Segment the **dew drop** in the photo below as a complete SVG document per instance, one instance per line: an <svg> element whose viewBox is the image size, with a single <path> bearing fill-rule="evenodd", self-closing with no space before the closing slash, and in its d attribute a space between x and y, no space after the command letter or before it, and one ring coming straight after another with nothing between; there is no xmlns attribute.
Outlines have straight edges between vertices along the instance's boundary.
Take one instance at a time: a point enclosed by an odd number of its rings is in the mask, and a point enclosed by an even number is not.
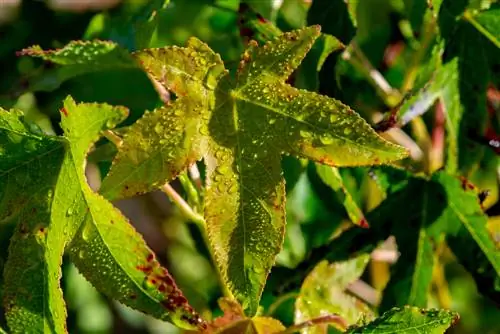
<svg viewBox="0 0 500 334"><path fill-rule="evenodd" d="M274 124L276 121L277 120L272 118L271 119L270 118L268 122L270 123L268 124Z"/></svg>
<svg viewBox="0 0 500 334"><path fill-rule="evenodd" d="M88 221L84 223L81 234L83 240L85 241L89 241L92 231L93 227L91 221Z"/></svg>
<svg viewBox="0 0 500 334"><path fill-rule="evenodd" d="M304 130L300 130L299 133L300 136L304 138L309 138L313 135L308 131Z"/></svg>
<svg viewBox="0 0 500 334"><path fill-rule="evenodd" d="M343 131L345 135L350 135L348 134L352 133L352 129L349 127L344 128L344 131Z"/></svg>
<svg viewBox="0 0 500 334"><path fill-rule="evenodd" d="M71 207L69 208L68 208L66 212L66 216L68 217L73 215L73 208Z"/></svg>
<svg viewBox="0 0 500 334"><path fill-rule="evenodd" d="M333 144L334 140L331 136L327 135L322 135L320 138L320 142L325 145Z"/></svg>
<svg viewBox="0 0 500 334"><path fill-rule="evenodd" d="M143 288L145 288L147 290L152 290L156 287L155 286L148 278L147 276L143 281L142 286L143 284Z"/></svg>
<svg viewBox="0 0 500 334"><path fill-rule="evenodd" d="M331 114L330 117L330 122L332 122L332 123L338 120L338 116L334 114Z"/></svg>
<svg viewBox="0 0 500 334"><path fill-rule="evenodd" d="M154 131L158 134L160 135L163 134L164 128L162 124L158 123L154 126Z"/></svg>
<svg viewBox="0 0 500 334"><path fill-rule="evenodd" d="M229 193L232 194L236 193L238 189L238 186L236 184L232 184L228 190Z"/></svg>
<svg viewBox="0 0 500 334"><path fill-rule="evenodd" d="M216 169L217 172L224 175L228 173L230 169L229 166L225 165L222 165Z"/></svg>

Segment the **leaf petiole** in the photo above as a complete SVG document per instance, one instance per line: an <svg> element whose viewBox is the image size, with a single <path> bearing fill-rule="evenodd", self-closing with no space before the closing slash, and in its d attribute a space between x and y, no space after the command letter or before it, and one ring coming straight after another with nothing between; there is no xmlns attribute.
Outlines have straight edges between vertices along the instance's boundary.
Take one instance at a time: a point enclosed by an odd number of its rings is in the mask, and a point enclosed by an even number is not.
<svg viewBox="0 0 500 334"><path fill-rule="evenodd" d="M111 142L118 148L122 145L123 141L121 137L115 134L113 131L109 130L106 130L102 132L103 136Z"/></svg>
<svg viewBox="0 0 500 334"><path fill-rule="evenodd" d="M189 205L172 187L168 182L161 187L161 189L169 198L180 210L185 217L197 224L201 228L205 229L206 225L204 218L193 210Z"/></svg>

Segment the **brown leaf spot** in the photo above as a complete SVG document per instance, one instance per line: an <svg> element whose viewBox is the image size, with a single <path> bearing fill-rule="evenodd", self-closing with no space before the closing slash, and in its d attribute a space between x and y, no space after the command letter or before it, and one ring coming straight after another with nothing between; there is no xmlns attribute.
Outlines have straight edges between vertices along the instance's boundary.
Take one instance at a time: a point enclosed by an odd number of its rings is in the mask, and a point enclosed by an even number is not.
<svg viewBox="0 0 500 334"><path fill-rule="evenodd" d="M60 110L63 115L67 117L68 116L68 112L67 112L66 108L62 107Z"/></svg>
<svg viewBox="0 0 500 334"><path fill-rule="evenodd" d="M147 265L139 265L135 267L137 268L137 269L147 274L151 273L151 272L153 268L151 266Z"/></svg>
<svg viewBox="0 0 500 334"><path fill-rule="evenodd" d="M365 217L364 217L360 219L357 224L358 225L363 228L368 228L370 227Z"/></svg>

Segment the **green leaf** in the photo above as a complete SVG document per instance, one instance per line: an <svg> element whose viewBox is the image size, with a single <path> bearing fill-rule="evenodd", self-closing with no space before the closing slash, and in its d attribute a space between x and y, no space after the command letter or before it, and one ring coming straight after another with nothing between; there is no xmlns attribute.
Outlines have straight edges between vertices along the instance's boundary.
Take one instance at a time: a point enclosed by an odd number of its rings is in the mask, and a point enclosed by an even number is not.
<svg viewBox="0 0 500 334"><path fill-rule="evenodd" d="M62 126L65 137L52 137L33 132L19 114L2 111L0 115L1 158L0 171L0 220L16 220L18 228L11 242L10 252L5 271L5 304L9 326L13 331L22 333L33 331L61 333L65 332L65 310L59 283L63 251L67 249L73 261L79 269L99 290L131 307L165 320L171 320L180 327L191 328L204 325L194 312L165 269L161 267L151 251L121 213L103 198L91 190L84 175L85 161L88 149L99 137L100 131L112 128L127 116L127 109L103 104L77 104L69 97L61 110Z"/></svg>
<svg viewBox="0 0 500 334"><path fill-rule="evenodd" d="M353 223L362 227L368 227L368 224L365 218L363 213L345 186L342 177L339 172L338 168L317 164L316 165L316 169L319 175L323 182L333 189L339 199L343 204L347 212L350 219Z"/></svg>
<svg viewBox="0 0 500 334"><path fill-rule="evenodd" d="M362 255L350 260L330 264L326 261L319 263L304 281L295 304L295 324L300 323L327 314L335 314L345 319L348 325L356 324L359 320L364 319L371 320L373 317L373 313L368 306L356 297L348 294L345 291L348 285L360 277L369 261L369 255ZM325 333L325 329L318 327L312 327L303 332L311 334L316 333Z"/></svg>
<svg viewBox="0 0 500 334"><path fill-rule="evenodd" d="M82 169L87 149L100 131L114 126L125 118L126 114L123 109L102 104L76 104L71 98L65 100L61 125L67 138L77 178L80 182L80 201L75 203L75 207L69 207L66 215L75 216L78 222L77 230L68 248L71 259L83 275L100 291L131 307L163 320L168 320L183 328L195 328L202 325L202 321L189 305L166 269L162 267L144 241L118 209L99 195L93 192L87 184Z"/></svg>
<svg viewBox="0 0 500 334"><path fill-rule="evenodd" d="M452 94L443 97L443 103L450 105L444 109L447 116L446 128L448 133L447 170L452 173L459 172L466 175L476 166L483 156L485 148L472 139L482 136L485 130L487 117L486 104L486 90L489 83L495 79L493 70L500 57L500 50L498 42L497 15L498 7L492 7L488 10L481 12L477 11L473 12L466 9L467 2L463 0L444 0L441 6L439 14L439 28L445 47L443 58L443 66L453 72L449 84L453 86ZM497 30L489 31L490 27ZM481 22L477 21L477 17Z"/></svg>
<svg viewBox="0 0 500 334"><path fill-rule="evenodd" d="M60 205L71 199L71 190L58 180L60 174L64 172L65 144L63 140L53 137L45 137L31 130L29 124L22 122L22 114L13 111L9 112L0 109L0 220L4 223L11 221L18 225L10 243L9 254L4 271L4 306L8 325L13 333L40 332L65 333L64 319L66 314L62 292L59 283L64 247L70 237L64 231L68 228Z"/></svg>
<svg viewBox="0 0 500 334"><path fill-rule="evenodd" d="M63 48L56 50L42 50L39 45L24 49L17 55L37 57L60 66L34 77L29 80L29 89L32 91L51 91L56 89L65 81L80 75L88 73L112 69L124 69L137 68L137 65L128 52L112 42L95 40L97 41L72 41Z"/></svg>
<svg viewBox="0 0 500 334"><path fill-rule="evenodd" d="M420 333L425 334L441 334L458 321L459 317L457 313L451 311L441 310L426 310L413 307L405 307L403 308L395 308L386 312L380 317L365 326L359 327L352 327L345 333L353 334L358 333L369 334L397 334L416 334Z"/></svg>
<svg viewBox="0 0 500 334"><path fill-rule="evenodd" d="M104 13L98 13L92 19L84 35L84 39L111 39L130 50L134 50L149 47L151 46L151 40L155 31L158 27L162 11L166 9L170 2L169 0L153 0L140 3L134 6L123 6L123 9L112 12L112 14ZM128 7L134 8L127 11Z"/></svg>
<svg viewBox="0 0 500 334"><path fill-rule="evenodd" d="M493 300L498 293L495 288L500 272L500 254L487 228L487 219L480 207L476 193L464 190L460 180L441 171L433 175L430 180L411 178L405 188L395 193L382 203L381 207L392 208L393 212L391 217L392 231L399 245L404 245L400 258L394 267L392 276L384 292L381 309L387 309L393 305L411 304L424 307L428 305L428 297L432 276L434 252L440 241L446 240L460 262L470 269L478 284L478 288ZM401 220L407 223L400 224Z"/></svg>
<svg viewBox="0 0 500 334"><path fill-rule="evenodd" d="M355 11L359 1L350 1L347 3L341 0L314 0L308 13L308 24L319 24L325 32L334 36L347 45L355 35L357 22L355 20Z"/></svg>
<svg viewBox="0 0 500 334"><path fill-rule="evenodd" d="M347 106L331 98L291 87L284 82L301 61L319 34L318 26L283 34L260 48L253 42L244 53L235 84L231 82L219 57L200 41L192 39L186 48L168 48L142 51L135 55L152 78L174 92L178 97L175 101L147 115L131 127L102 186L102 193L109 198L119 198L149 191L172 179L189 164L203 157L207 167L205 214L209 237L225 282L236 297L252 315L256 312L259 298L268 273L282 244L285 222L284 202L285 192L280 163L281 155L288 154L335 166L378 164L386 163L406 157L406 150L380 138L365 121Z"/></svg>

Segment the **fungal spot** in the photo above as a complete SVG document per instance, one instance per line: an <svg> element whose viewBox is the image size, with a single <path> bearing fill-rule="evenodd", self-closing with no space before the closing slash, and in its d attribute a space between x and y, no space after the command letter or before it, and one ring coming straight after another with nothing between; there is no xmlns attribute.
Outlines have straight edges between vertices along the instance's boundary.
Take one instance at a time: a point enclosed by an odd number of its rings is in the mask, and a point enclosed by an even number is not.
<svg viewBox="0 0 500 334"><path fill-rule="evenodd" d="M60 110L61 112L64 116L68 116L68 112L67 112L66 108L62 107Z"/></svg>

